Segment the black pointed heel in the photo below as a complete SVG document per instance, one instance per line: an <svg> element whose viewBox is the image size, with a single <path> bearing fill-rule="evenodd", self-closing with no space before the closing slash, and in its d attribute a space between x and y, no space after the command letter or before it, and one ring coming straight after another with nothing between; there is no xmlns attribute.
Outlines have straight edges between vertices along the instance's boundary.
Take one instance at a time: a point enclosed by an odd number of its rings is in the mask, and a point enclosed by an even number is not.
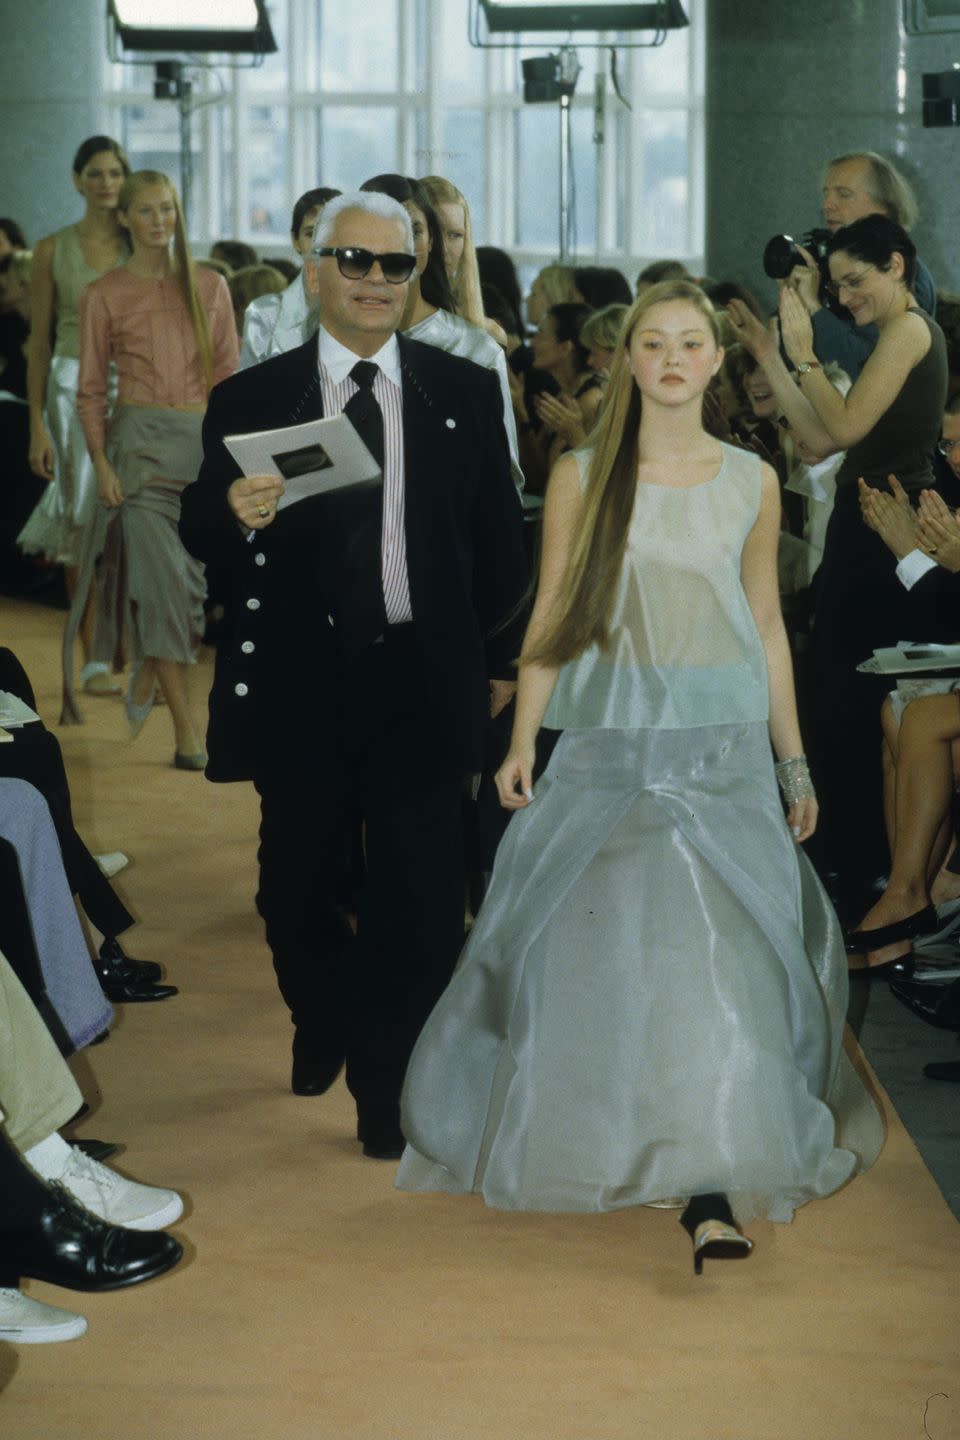
<svg viewBox="0 0 960 1440"><path fill-rule="evenodd" d="M931 903L921 910L900 920L874 929L844 932L844 945L847 953L866 953L881 949L888 945L914 939L918 936L935 931L939 925L936 909Z"/></svg>
<svg viewBox="0 0 960 1440"><path fill-rule="evenodd" d="M745 1259L752 1251L753 1243L738 1230L726 1196L718 1193L692 1197L679 1221L690 1236L693 1244L694 1275L702 1275L704 1259Z"/></svg>

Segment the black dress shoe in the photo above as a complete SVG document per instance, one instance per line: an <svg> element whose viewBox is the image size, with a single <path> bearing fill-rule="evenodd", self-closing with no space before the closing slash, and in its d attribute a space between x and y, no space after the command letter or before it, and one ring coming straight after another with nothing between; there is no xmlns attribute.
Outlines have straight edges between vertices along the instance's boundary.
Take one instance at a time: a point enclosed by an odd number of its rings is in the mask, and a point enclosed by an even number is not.
<svg viewBox="0 0 960 1440"><path fill-rule="evenodd" d="M163 1000L179 994L177 987L144 979L139 973L118 963L109 965L98 962L96 967L101 986L106 998L113 1003L139 1003Z"/></svg>
<svg viewBox="0 0 960 1440"><path fill-rule="evenodd" d="M119 1289L159 1276L172 1268L182 1257L182 1248L174 1237L161 1231L136 1231L109 1224L92 1215L60 1185L48 1185L49 1199L28 1228L0 1231L0 1266L5 1276L27 1277L75 1290L95 1292Z"/></svg>
<svg viewBox="0 0 960 1440"><path fill-rule="evenodd" d="M914 939L919 936L936 930L939 924L936 909L931 903L924 908L896 922L875 929L849 931L844 933L844 943L847 953L865 953L878 950L888 945Z"/></svg>
<svg viewBox="0 0 960 1440"><path fill-rule="evenodd" d="M960 1082L960 1060L950 1062L932 1062L924 1066L923 1073L927 1078L957 1083Z"/></svg>
<svg viewBox="0 0 960 1440"><path fill-rule="evenodd" d="M100 963L113 965L118 964L139 974L143 980L159 981L162 977L162 970L158 963L136 959L125 954L118 940L107 937L100 946L99 955Z"/></svg>
<svg viewBox="0 0 960 1440"><path fill-rule="evenodd" d="M891 985L891 993L914 1014L935 1027L960 1033L960 980L947 983L901 981Z"/></svg>
<svg viewBox="0 0 960 1440"><path fill-rule="evenodd" d="M117 1143L105 1141L93 1138L87 1139L75 1139L68 1142L75 1148L98 1162L102 1162L111 1156L117 1153L120 1147Z"/></svg>
<svg viewBox="0 0 960 1440"><path fill-rule="evenodd" d="M295 1095L309 1097L325 1094L335 1082L345 1062L345 1056L342 1050L337 1049L331 1053L329 1047L314 1041L303 1032L297 1031L294 1036L291 1090Z"/></svg>
<svg viewBox="0 0 960 1440"><path fill-rule="evenodd" d="M399 1125L399 1104L393 1104L358 1107L357 1138L361 1143L363 1156L381 1160L400 1160L407 1145Z"/></svg>

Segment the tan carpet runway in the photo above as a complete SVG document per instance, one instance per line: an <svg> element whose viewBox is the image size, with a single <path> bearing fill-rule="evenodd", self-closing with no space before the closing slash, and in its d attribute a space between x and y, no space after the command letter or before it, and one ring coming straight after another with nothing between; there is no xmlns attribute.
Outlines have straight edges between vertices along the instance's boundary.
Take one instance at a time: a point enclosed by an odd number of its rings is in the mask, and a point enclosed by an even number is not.
<svg viewBox="0 0 960 1440"><path fill-rule="evenodd" d="M746 1262L711 1265L695 1280L687 1240L672 1213L643 1210L596 1217L497 1214L474 1199L401 1195L392 1188L394 1166L361 1158L343 1084L321 1100L296 1099L288 1092L289 1027L253 908L257 810L248 786L210 786L200 776L173 771L169 718L160 710L130 744L119 700L87 700L85 727L59 730L71 775L78 825L93 850L125 850L134 862L116 882L141 921L125 942L132 955L163 961L182 994L166 1003L125 1007L108 1042L82 1056L76 1070L96 1111L80 1132L125 1142L119 1166L139 1179L175 1186L190 1198L180 1226L188 1257L169 1277L126 1292L89 1297L30 1283L29 1292L86 1314L89 1334L71 1345L0 1349L0 1435L14 1440L854 1440L960 1440L960 1232L890 1104L888 1145L873 1172L783 1227L754 1224L755 1254ZM0 642L13 645L31 672L48 725L60 712L56 665L61 614L0 600ZM210 674L205 665L195 675L198 705Z"/></svg>

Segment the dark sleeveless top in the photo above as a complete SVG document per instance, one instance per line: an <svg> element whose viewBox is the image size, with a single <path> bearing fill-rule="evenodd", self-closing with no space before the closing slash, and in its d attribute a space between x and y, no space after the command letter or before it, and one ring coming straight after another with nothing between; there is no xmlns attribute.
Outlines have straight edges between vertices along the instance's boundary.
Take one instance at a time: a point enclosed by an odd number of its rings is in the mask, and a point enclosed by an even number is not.
<svg viewBox="0 0 960 1440"><path fill-rule="evenodd" d="M918 307L906 312L919 315L930 329L931 344L926 354L910 372L897 396L867 435L849 449L837 476L837 489L855 485L859 475L875 486L878 480L884 490L888 474L895 474L906 491L916 492L933 484L932 457L940 435L947 394L948 370L944 335L939 326Z"/></svg>

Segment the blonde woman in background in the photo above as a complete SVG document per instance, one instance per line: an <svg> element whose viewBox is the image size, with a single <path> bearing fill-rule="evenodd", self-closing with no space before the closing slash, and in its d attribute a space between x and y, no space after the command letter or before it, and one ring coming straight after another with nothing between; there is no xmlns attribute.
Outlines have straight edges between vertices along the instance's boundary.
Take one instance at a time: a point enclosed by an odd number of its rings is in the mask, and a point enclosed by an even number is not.
<svg viewBox="0 0 960 1440"><path fill-rule="evenodd" d="M444 261L458 313L461 317L486 330L503 348L507 348L507 336L502 326L485 315L470 210L465 196L452 182L441 176L432 175L421 178L420 182L438 217L443 235Z"/></svg>
<svg viewBox="0 0 960 1440"><path fill-rule="evenodd" d="M202 638L205 585L202 567L184 550L177 532L181 489L195 479L202 459L201 426L210 388L237 368L238 344L229 292L221 275L193 266L177 192L166 174L146 169L130 176L121 190L117 213L130 238L131 254L126 264L89 286L81 299L81 352L78 408L96 476L99 506L84 549L81 572L68 626L65 653L68 657L97 556L106 549L101 608L130 629L135 663L126 700L131 733L139 733L152 705L158 682L167 702L175 734L175 766L196 771L205 765L202 742L189 709L186 674ZM107 389L111 362L118 374L118 404L108 422Z"/></svg>

